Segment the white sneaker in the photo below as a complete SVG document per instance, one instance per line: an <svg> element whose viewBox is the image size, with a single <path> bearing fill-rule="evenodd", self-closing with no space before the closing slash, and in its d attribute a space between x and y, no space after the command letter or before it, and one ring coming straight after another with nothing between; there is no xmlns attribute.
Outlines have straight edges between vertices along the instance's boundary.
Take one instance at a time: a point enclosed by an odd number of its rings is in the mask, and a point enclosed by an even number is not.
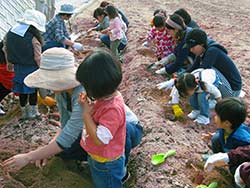
<svg viewBox="0 0 250 188"><path fill-rule="evenodd" d="M198 115L198 116L194 121L194 122L199 124L206 125L210 123L210 119L202 115Z"/></svg>
<svg viewBox="0 0 250 188"><path fill-rule="evenodd" d="M2 109L1 107L0 109L0 115L5 115L5 113Z"/></svg>
<svg viewBox="0 0 250 188"><path fill-rule="evenodd" d="M217 101L213 99L210 99L208 100L209 104L209 108L210 110L214 109L217 103Z"/></svg>
<svg viewBox="0 0 250 188"><path fill-rule="evenodd" d="M200 112L199 110L192 110L191 113L190 112L187 116L191 119L195 119L199 116Z"/></svg>
<svg viewBox="0 0 250 188"><path fill-rule="evenodd" d="M155 73L158 74L162 75L163 74L167 74L166 70L164 69L166 68L161 68L161 69L156 71Z"/></svg>

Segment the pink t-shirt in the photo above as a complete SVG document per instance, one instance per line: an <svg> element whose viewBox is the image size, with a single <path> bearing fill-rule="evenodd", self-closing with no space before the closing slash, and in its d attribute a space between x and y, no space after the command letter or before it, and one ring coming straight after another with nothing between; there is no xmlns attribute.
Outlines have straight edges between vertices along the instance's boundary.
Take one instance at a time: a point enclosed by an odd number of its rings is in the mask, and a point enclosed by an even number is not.
<svg viewBox="0 0 250 188"><path fill-rule="evenodd" d="M118 17L115 18L111 20L110 19L109 27L112 33L110 36L110 40L113 41L118 40L116 39L120 40L124 37L123 24L120 18Z"/></svg>
<svg viewBox="0 0 250 188"><path fill-rule="evenodd" d="M125 107L123 98L120 94L108 100L97 100L94 105L92 117L97 126L103 126L107 128L112 134L113 138L108 144L104 144L99 146L95 144L91 138L84 133L86 132L84 129L80 144L84 150L91 154L97 155L105 158L112 159L123 155L125 146L126 130L126 120Z"/></svg>

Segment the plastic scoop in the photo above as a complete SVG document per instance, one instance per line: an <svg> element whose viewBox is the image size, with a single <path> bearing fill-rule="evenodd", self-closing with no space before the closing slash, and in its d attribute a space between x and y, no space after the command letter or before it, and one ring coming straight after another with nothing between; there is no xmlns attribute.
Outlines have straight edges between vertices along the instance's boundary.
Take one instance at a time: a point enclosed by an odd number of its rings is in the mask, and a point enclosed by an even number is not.
<svg viewBox="0 0 250 188"><path fill-rule="evenodd" d="M199 185L195 188L217 188L218 187L218 183L216 182L212 182L209 186L203 185Z"/></svg>
<svg viewBox="0 0 250 188"><path fill-rule="evenodd" d="M152 155L151 162L153 165L157 165L162 163L164 162L166 158L170 157L176 154L176 150L170 150L166 153L163 153L157 154L153 156Z"/></svg>

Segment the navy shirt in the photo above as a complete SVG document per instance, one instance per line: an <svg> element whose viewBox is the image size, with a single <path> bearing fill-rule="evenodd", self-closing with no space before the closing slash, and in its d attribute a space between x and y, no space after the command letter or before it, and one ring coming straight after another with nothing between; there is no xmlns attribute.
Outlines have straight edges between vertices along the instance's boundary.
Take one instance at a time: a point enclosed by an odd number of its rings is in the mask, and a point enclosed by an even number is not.
<svg viewBox="0 0 250 188"><path fill-rule="evenodd" d="M188 49L187 48L183 48L183 47L185 43L185 36L184 38L181 42L180 41L177 45L174 50L174 55L175 53L176 58L175 62L170 64L165 65L166 72L169 74L172 74L176 72L181 68L182 68L190 53ZM191 30L193 29L188 27L187 26L186 33L187 36L187 33Z"/></svg>
<svg viewBox="0 0 250 188"><path fill-rule="evenodd" d="M241 90L242 86L242 81L241 76L236 66L232 60L227 54L227 50L222 46L214 41L210 40L208 47L205 52L201 57L197 57L195 63L186 71L191 72L198 68L203 68L205 69L214 67L215 68L219 70L225 77L228 81L232 89L232 90L237 91Z"/></svg>

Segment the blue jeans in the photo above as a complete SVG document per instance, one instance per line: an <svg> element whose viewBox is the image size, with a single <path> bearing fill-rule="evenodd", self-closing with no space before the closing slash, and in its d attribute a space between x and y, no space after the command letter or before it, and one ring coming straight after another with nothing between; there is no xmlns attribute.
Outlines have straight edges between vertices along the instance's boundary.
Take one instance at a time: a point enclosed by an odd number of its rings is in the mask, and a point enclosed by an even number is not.
<svg viewBox="0 0 250 188"><path fill-rule="evenodd" d="M207 92L204 92L200 93L195 93L189 98L190 102L191 105L194 110L198 110L200 111L200 115L202 115L208 118L210 117L209 105L208 98L208 94Z"/></svg>
<svg viewBox="0 0 250 188"><path fill-rule="evenodd" d="M100 39L102 42L103 43L109 48L110 48L110 39L109 35L106 35L104 34L100 36ZM118 47L118 51L124 50L123 49L127 46L122 43L120 43L120 45Z"/></svg>
<svg viewBox="0 0 250 188"><path fill-rule="evenodd" d="M92 178L94 182L94 188L122 188L122 179L125 175L125 164L124 166L125 159L124 155L118 159L110 162L100 163L94 160L89 156L88 158L88 162L90 169Z"/></svg>
<svg viewBox="0 0 250 188"><path fill-rule="evenodd" d="M66 45L65 44L54 41L47 41L49 42L45 42L45 43L42 47L42 52L48 49L55 47L59 47L66 48Z"/></svg>
<svg viewBox="0 0 250 188"><path fill-rule="evenodd" d="M126 122L126 136L125 153L125 165L127 165L129 158L131 150L132 149L138 145L140 144L142 137L143 129L139 122L135 124L136 123L130 122Z"/></svg>

